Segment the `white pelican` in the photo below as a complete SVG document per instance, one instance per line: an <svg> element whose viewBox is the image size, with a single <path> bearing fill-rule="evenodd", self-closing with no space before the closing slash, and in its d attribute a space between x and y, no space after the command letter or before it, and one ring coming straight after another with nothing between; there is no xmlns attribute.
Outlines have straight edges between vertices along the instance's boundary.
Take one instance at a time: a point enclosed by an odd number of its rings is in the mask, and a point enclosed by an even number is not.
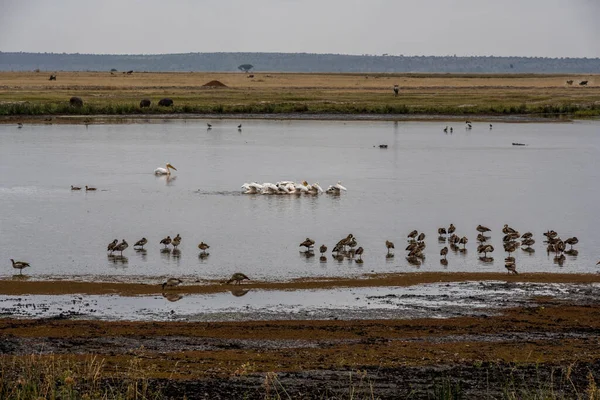
<svg viewBox="0 0 600 400"><path fill-rule="evenodd" d="M258 193L258 190L252 184L248 183L244 183L241 187L241 190L242 188L244 194L254 194Z"/></svg>
<svg viewBox="0 0 600 400"><path fill-rule="evenodd" d="M320 186L318 182L311 184L312 188L316 189L319 193L323 193L324 191L321 186Z"/></svg>
<svg viewBox="0 0 600 400"><path fill-rule="evenodd" d="M166 168L159 167L154 170L154 174L157 175L170 175L171 173L170 169L177 171L177 169L169 163L166 163Z"/></svg>
<svg viewBox="0 0 600 400"><path fill-rule="evenodd" d="M330 194L338 194L342 191L347 191L347 189L343 186L341 185L341 181L339 181L334 185L330 185L327 190L326 192Z"/></svg>
<svg viewBox="0 0 600 400"><path fill-rule="evenodd" d="M338 190L348 191L347 190L344 186L341 185L341 181L339 181L334 185L332 186Z"/></svg>

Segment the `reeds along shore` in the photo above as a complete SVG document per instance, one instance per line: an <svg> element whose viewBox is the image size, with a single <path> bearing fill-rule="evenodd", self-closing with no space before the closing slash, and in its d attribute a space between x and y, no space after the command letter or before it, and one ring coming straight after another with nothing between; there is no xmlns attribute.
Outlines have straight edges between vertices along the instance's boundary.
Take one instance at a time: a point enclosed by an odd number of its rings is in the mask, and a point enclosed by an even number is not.
<svg viewBox="0 0 600 400"><path fill-rule="evenodd" d="M389 74L308 74L254 73L251 79L244 74L176 73L136 73L116 76L101 72L92 73L72 72L57 73L57 81L49 81L45 73L6 73L0 73L0 116L73 115L140 115L163 114L326 114L457 115L510 115L517 114L591 116L600 114L600 76L585 76L589 83L584 87L565 84L568 80L581 81L584 77L572 75L465 75ZM168 107L158 106L165 87L169 87L169 96L175 104ZM215 88L202 86L212 80L220 80L226 87ZM71 105L69 99L74 96L81 98L84 105ZM149 107L139 105L142 99L152 100ZM399 85L399 95L395 96L394 87Z"/></svg>

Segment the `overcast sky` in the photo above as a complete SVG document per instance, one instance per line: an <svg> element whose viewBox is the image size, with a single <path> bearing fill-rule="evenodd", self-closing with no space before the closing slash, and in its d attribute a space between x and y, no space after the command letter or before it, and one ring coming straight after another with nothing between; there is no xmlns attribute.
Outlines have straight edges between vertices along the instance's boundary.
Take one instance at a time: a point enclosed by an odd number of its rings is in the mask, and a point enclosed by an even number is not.
<svg viewBox="0 0 600 400"><path fill-rule="evenodd" d="M419 55L477 55L567 57L600 57L600 0L241 0L0 0L0 51L61 52L128 54L207 52L306 52L313 53Z"/></svg>

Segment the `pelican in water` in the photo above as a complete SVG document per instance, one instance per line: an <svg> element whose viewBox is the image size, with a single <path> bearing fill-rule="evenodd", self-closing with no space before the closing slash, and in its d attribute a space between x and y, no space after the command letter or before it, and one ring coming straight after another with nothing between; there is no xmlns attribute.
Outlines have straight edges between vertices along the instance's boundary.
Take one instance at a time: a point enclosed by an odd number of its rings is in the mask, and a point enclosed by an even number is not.
<svg viewBox="0 0 600 400"><path fill-rule="evenodd" d="M109 243L107 247L107 251L113 252L115 247L118 243L118 239L114 239L111 243Z"/></svg>
<svg viewBox="0 0 600 400"><path fill-rule="evenodd" d="M81 187L78 187L71 185L71 190L73 191L77 191L81 190Z"/></svg>
<svg viewBox="0 0 600 400"><path fill-rule="evenodd" d="M326 192L330 194L338 194L342 192L340 191L347 191L347 188L342 185L340 180L334 185L330 185L328 188Z"/></svg>
<svg viewBox="0 0 600 400"><path fill-rule="evenodd" d="M251 279L244 274L242 273L237 272L239 273L234 273L231 277L226 283L227 284L231 284L232 282L235 284L241 284L241 281L245 280L249 280Z"/></svg>
<svg viewBox="0 0 600 400"><path fill-rule="evenodd" d="M85 189L87 191L95 191L98 190L94 187L88 187L86 184Z"/></svg>
<svg viewBox="0 0 600 400"><path fill-rule="evenodd" d="M144 236L141 240L137 241L134 245L134 247L141 247L143 248L145 244L147 244L148 241L147 240Z"/></svg>
<svg viewBox="0 0 600 400"><path fill-rule="evenodd" d="M159 167L154 170L154 174L157 175L171 175L171 173L170 169L177 171L177 169L169 163L166 163L166 168Z"/></svg>
<svg viewBox="0 0 600 400"><path fill-rule="evenodd" d="M176 278L170 278L162 284L162 289L175 287L181 284L182 282L180 279Z"/></svg>
<svg viewBox="0 0 600 400"><path fill-rule="evenodd" d="M18 269L20 270L20 274L22 274L22 272L23 268L30 267L30 264L26 262L20 261L16 261L13 259L11 259L12 265L13 268Z"/></svg>

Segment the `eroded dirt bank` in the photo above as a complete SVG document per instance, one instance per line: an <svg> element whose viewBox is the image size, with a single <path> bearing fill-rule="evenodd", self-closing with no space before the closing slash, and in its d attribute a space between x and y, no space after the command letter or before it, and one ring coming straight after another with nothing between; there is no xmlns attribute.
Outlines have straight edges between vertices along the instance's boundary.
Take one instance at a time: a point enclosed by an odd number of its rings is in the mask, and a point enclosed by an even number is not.
<svg viewBox="0 0 600 400"><path fill-rule="evenodd" d="M552 383L566 393L585 393L592 381L600 382L600 304L594 301L575 304L548 298L533 300L529 307L506 310L502 315L439 319L357 321L282 321L195 323L173 322L123 322L79 321L55 319L26 320L0 319L0 352L3 359L39 354L43 357L64 357L84 363L94 356L104 359L104 376L119 376L135 362L152 384L177 399L186 394L189 398L265 398L265 392L281 385L294 398L350 398L347 394L352 387L373 393L381 398L401 398L412 393L412 398L427 398L428 394L447 383L458 384L464 398L476 398L499 394L511 386L533 390L546 383Z"/></svg>

